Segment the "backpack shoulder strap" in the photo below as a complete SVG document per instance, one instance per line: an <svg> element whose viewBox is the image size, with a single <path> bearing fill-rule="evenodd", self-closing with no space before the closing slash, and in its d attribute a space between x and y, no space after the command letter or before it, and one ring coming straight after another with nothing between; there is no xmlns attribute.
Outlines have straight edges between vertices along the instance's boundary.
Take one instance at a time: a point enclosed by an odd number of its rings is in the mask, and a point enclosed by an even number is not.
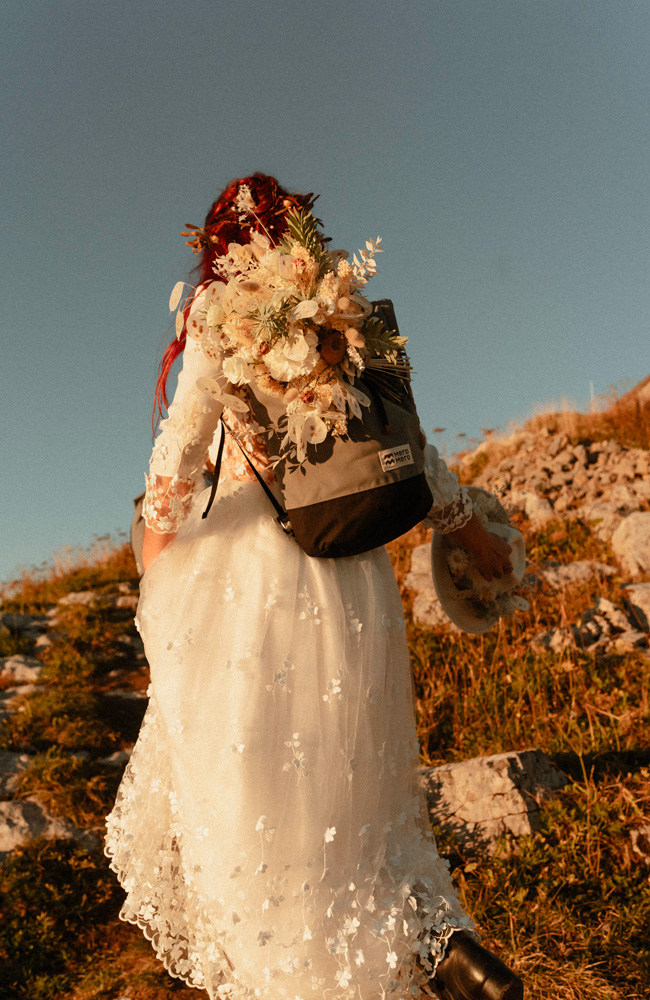
<svg viewBox="0 0 650 1000"><path fill-rule="evenodd" d="M212 478L212 482L210 494L207 506L202 515L202 519L206 518L212 506L216 493L218 485L224 445L226 428L222 417L220 417L220 424L221 434Z"/></svg>
<svg viewBox="0 0 650 1000"><path fill-rule="evenodd" d="M230 434L236 443L272 505L277 515L276 520L287 534L293 535L287 512L278 501L251 460L241 443L235 434ZM207 507L203 513L202 518L206 517L212 505L217 490L220 472L225 435L227 428L225 422L220 417L221 429L221 437L214 469L211 491Z"/></svg>

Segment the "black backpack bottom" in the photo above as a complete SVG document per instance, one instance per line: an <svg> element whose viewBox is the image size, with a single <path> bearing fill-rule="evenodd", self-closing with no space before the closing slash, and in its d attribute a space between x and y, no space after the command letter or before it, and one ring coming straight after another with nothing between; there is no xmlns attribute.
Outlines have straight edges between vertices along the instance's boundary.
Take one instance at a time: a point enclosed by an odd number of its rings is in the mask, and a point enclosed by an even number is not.
<svg viewBox="0 0 650 1000"><path fill-rule="evenodd" d="M353 556L375 548L395 539L423 520L434 502L424 472L416 476L364 491L289 510L288 515L293 533L298 543L309 556L327 558Z"/></svg>

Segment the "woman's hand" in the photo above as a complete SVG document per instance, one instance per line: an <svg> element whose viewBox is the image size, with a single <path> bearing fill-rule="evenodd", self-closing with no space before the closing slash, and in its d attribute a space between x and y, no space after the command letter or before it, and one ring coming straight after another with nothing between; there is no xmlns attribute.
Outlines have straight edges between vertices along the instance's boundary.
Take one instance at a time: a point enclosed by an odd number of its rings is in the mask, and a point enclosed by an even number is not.
<svg viewBox="0 0 650 1000"><path fill-rule="evenodd" d="M145 572L151 563L176 536L177 532L169 533L156 533L145 524L142 554L142 565Z"/></svg>
<svg viewBox="0 0 650 1000"><path fill-rule="evenodd" d="M510 558L511 546L501 538L484 528L476 514L473 514L471 519L461 528L453 532L448 533L450 538L467 550L472 556L478 570L487 581L510 574L513 568Z"/></svg>

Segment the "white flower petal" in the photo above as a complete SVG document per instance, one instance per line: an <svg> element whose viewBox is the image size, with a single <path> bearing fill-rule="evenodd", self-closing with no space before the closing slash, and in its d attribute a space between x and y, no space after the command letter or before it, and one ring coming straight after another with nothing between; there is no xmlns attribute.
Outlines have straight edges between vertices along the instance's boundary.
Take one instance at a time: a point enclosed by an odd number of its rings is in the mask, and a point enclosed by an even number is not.
<svg viewBox="0 0 650 1000"><path fill-rule="evenodd" d="M301 335L289 337L284 340L282 348L282 352L288 359L296 361L303 361L309 353L309 345L305 337Z"/></svg>
<svg viewBox="0 0 650 1000"><path fill-rule="evenodd" d="M222 367L224 375L230 383L237 385L248 384L253 380L254 374L252 369L240 356L234 355L224 359Z"/></svg>
<svg viewBox="0 0 650 1000"><path fill-rule="evenodd" d="M206 317L206 321L209 328L219 327L223 321L224 315L223 309L219 302L213 302L208 305Z"/></svg>
<svg viewBox="0 0 650 1000"><path fill-rule="evenodd" d="M327 434L327 426L323 420L314 414L312 414L307 417L303 426L302 437L306 444L317 444L322 442L325 438Z"/></svg>
<svg viewBox="0 0 650 1000"><path fill-rule="evenodd" d="M221 393L221 402L226 406L236 413L246 413L250 410L248 404L238 396L225 392Z"/></svg>
<svg viewBox="0 0 650 1000"><path fill-rule="evenodd" d="M340 412L345 413L346 409L346 397L337 379L331 383L330 387L332 394L332 400L335 406Z"/></svg>
<svg viewBox="0 0 650 1000"><path fill-rule="evenodd" d="M312 317L318 312L319 306L317 301L313 299L309 299L298 303L292 312L293 317L297 319L304 319Z"/></svg>
<svg viewBox="0 0 650 1000"><path fill-rule="evenodd" d="M222 391L222 387L216 379L210 376L202 376L197 379L196 384L197 389L201 392L208 394L221 402Z"/></svg>
<svg viewBox="0 0 650 1000"><path fill-rule="evenodd" d="M185 285L184 281L178 281L174 286L171 293L169 301L169 310L173 312L178 307Z"/></svg>
<svg viewBox="0 0 650 1000"><path fill-rule="evenodd" d="M187 335L192 339L200 341L207 329L207 323L205 318L202 314L198 316L191 316L187 321L186 325Z"/></svg>
<svg viewBox="0 0 650 1000"><path fill-rule="evenodd" d="M207 287L205 294L205 302L207 306L218 303L223 298L226 287L224 283L219 281L214 281Z"/></svg>
<svg viewBox="0 0 650 1000"><path fill-rule="evenodd" d="M351 413L360 420L362 416L360 407L356 397L352 392L348 390L346 396Z"/></svg>

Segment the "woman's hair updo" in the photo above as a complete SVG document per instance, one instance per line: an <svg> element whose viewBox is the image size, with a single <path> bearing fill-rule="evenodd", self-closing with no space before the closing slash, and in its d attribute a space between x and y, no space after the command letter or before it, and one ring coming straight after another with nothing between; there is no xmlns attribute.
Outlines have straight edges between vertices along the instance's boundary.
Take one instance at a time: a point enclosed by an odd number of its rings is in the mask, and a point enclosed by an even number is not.
<svg viewBox="0 0 650 1000"><path fill-rule="evenodd" d="M192 273L198 281L197 288L214 280L219 280L213 269L216 258L225 254L230 243L247 244L253 231L265 233L276 245L287 230L286 215L291 208L303 208L310 212L316 198L311 194L293 194L285 190L274 177L257 172L250 176L233 180L216 199L207 214L203 228L187 225L183 235L191 237L187 242L201 256ZM185 347L186 335L184 330L179 339L174 339L167 347L161 360L155 392L152 421L154 431L163 411L168 405L166 383L174 362ZM254 206L252 212L245 214L241 210L240 192L243 187L248 187ZM186 306L188 312L191 303Z"/></svg>

